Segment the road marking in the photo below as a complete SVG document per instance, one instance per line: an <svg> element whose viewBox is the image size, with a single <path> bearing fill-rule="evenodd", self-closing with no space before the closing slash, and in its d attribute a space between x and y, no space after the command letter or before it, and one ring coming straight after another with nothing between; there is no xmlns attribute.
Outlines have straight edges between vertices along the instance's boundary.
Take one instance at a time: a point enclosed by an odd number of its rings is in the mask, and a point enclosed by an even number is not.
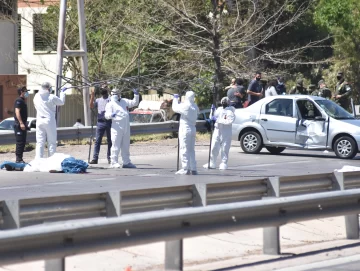
<svg viewBox="0 0 360 271"><path fill-rule="evenodd" d="M353 262L360 261L360 255L354 255L352 256L344 257L336 259L329 260L313 263L307 264L300 266L295 266L287 268L279 269L277 270L280 271L301 271L312 270L316 268L321 268L335 266L343 264L347 264Z"/></svg>
<svg viewBox="0 0 360 271"><path fill-rule="evenodd" d="M278 163L264 164L251 165L241 166L236 166L241 168L248 167L252 167L250 168L256 167L273 166L281 164L281 165L286 164L294 164L307 162L308 164L309 162L313 163L312 161L304 160L300 161L296 161L286 162L282 162L282 161Z"/></svg>
<svg viewBox="0 0 360 271"><path fill-rule="evenodd" d="M1 187L0 190L19 189L28 188L41 187L55 185L70 184L75 182L72 181L68 181L66 182L62 182L48 183L38 184L30 185L14 186L5 187Z"/></svg>

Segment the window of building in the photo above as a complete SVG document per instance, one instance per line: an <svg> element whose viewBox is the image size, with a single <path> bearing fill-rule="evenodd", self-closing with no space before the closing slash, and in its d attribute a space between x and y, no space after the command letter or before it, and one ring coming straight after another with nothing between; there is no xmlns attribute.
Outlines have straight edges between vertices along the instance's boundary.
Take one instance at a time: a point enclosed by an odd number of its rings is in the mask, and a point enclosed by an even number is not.
<svg viewBox="0 0 360 271"><path fill-rule="evenodd" d="M13 5L13 0L4 0L0 1L0 14L3 15L11 16L12 15Z"/></svg>
<svg viewBox="0 0 360 271"><path fill-rule="evenodd" d="M56 36L54 39L54 33L53 33L47 29L46 30L45 19L44 21L45 17L46 14L33 14L33 18L34 46L34 51L56 51Z"/></svg>

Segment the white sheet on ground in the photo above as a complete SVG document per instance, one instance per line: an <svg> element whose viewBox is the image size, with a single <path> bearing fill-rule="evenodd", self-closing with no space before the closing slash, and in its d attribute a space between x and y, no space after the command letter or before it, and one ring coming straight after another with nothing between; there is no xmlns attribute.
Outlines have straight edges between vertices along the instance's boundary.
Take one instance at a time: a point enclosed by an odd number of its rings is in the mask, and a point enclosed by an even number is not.
<svg viewBox="0 0 360 271"><path fill-rule="evenodd" d="M54 155L48 158L40 158L32 160L24 169L24 172L48 172L51 170L62 171L62 169L61 164L64 159L71 157L71 155L69 155L61 153L55 153Z"/></svg>

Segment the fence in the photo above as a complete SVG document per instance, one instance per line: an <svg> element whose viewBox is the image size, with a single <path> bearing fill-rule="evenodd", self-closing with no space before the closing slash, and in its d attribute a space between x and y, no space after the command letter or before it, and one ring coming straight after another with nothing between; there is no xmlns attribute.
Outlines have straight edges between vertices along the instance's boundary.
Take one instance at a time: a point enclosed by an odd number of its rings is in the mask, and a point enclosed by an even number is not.
<svg viewBox="0 0 360 271"><path fill-rule="evenodd" d="M337 190L355 190L360 192L360 172L334 172L334 173L284 177L274 177L224 183L196 184L172 187L155 188L125 191L106 191L94 194L64 195L48 197L7 200L0 202L0 225L2 229L14 229L49 222L106 217L110 218L119 216L130 217L136 213L155 212L167 209L182 209L190 207L200 207L241 202L245 205L255 202L260 206L282 195L291 196L308 196L315 193L326 195ZM267 254L280 254L280 225L267 224L263 232L263 251ZM359 225L358 214L345 214L346 235L348 239L359 239ZM174 250L172 245L172 249L166 249L166 259L182 258L182 250ZM274 218L287 214L287 211L280 208L273 212ZM182 240L172 241L175 247L181 248ZM355 200L351 202L353 208L360 208L359 201ZM315 205L325 212L329 211L322 205ZM63 260L56 260L55 264L63 264ZM286 201L290 197L282 198L281 202ZM174 270L181 270L181 266L177 266Z"/></svg>
<svg viewBox="0 0 360 271"><path fill-rule="evenodd" d="M146 123L142 124L138 123L130 123L130 135L149 134L170 133L178 131L179 125L179 121L165 121L167 122L151 123ZM88 138L93 134L95 137L95 132L96 126L92 130L91 126L77 128L75 127L57 128L57 140L78 140ZM8 132L0 134L0 140L1 144L14 144L15 142L14 131L10 131ZM197 121L196 126L197 131L202 132L206 132L207 130L206 121ZM36 135L35 131L29 131L27 137L27 142L31 143L36 142Z"/></svg>
<svg viewBox="0 0 360 271"><path fill-rule="evenodd" d="M65 270L65 257L68 256L108 249L119 248L161 241L173 242L173 240L199 236L209 234L263 227L263 228L276 227L290 223L342 215L352 215L360 213L360 189L344 191L339 191L264 200L258 200L240 203L232 203L194 208L189 208L159 211L129 215L105 220L100 218L62 224L44 225L22 229L0 232L0 261L1 265L28 261L46 259L46 270ZM173 258L165 261L165 270L182 270L182 255L174 255L175 250L171 250Z"/></svg>

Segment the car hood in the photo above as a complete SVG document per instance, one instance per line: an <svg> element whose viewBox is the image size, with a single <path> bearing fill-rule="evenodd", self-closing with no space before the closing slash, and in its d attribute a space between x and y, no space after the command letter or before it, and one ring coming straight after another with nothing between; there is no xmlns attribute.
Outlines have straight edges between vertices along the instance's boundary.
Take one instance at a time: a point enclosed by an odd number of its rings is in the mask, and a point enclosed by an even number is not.
<svg viewBox="0 0 360 271"><path fill-rule="evenodd" d="M341 130L341 131L350 133L355 134L360 134L360 120L356 119L343 119L345 120L332 119L331 122L338 127L336 127L336 130ZM330 127L332 126L330 123Z"/></svg>

